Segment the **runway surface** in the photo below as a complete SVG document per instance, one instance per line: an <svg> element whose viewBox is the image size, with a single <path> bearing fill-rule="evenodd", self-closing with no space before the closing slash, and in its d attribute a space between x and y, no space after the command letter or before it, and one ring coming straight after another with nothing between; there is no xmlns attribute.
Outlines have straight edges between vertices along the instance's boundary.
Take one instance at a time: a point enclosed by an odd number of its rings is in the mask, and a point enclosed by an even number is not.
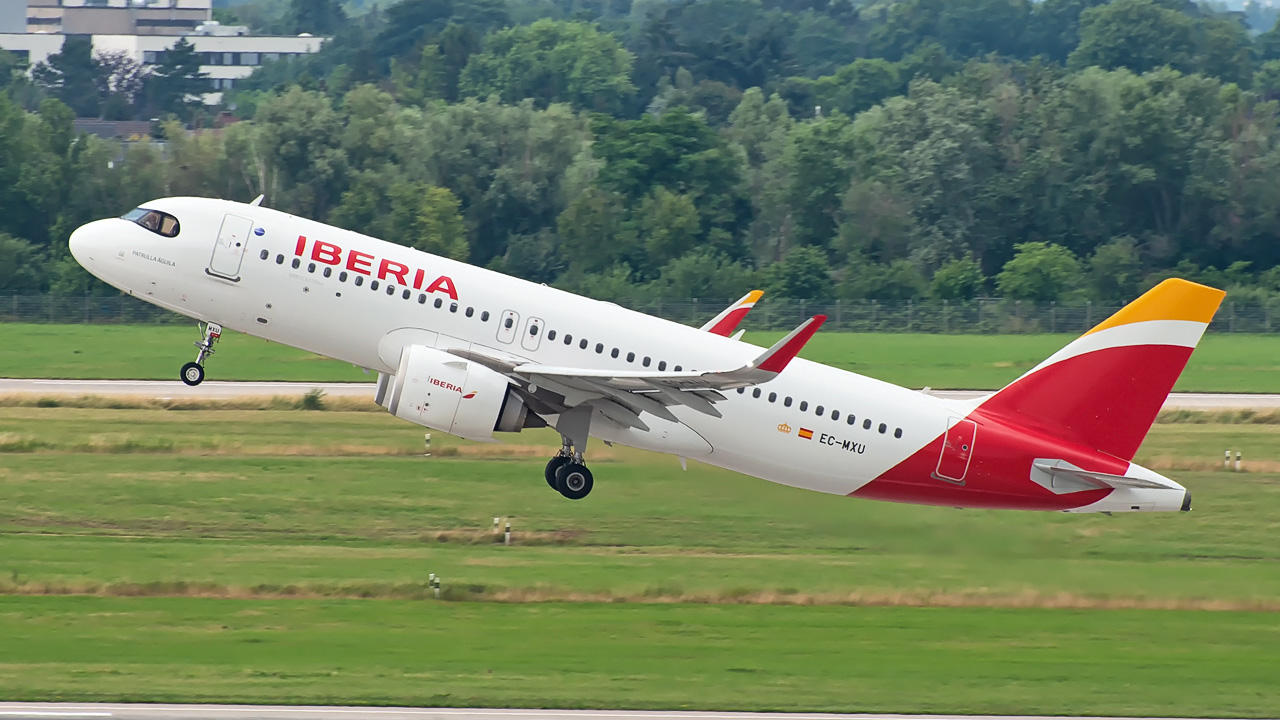
<svg viewBox="0 0 1280 720"><path fill-rule="evenodd" d="M300 706L271 706L60 703L0 703L0 718L112 718L116 720L490 720L551 720L557 718L576 720L924 720L1121 720L1106 718L1071 718L982 716L790 713L744 713L724 712L561 710L328 707ZM1174 720L1163 719L1126 718L1122 720Z"/></svg>
<svg viewBox="0 0 1280 720"><path fill-rule="evenodd" d="M228 399L240 397L281 396L301 396L314 389L320 389L330 397L374 397L375 383L237 382L209 380L196 387L187 386L179 381L0 379L0 395L17 394L44 396L80 396L85 395L142 397L157 399ZM1280 409L1280 394L1172 393L1164 405L1165 409ZM929 394L954 399L970 399L984 396L989 391L959 391L931 390Z"/></svg>

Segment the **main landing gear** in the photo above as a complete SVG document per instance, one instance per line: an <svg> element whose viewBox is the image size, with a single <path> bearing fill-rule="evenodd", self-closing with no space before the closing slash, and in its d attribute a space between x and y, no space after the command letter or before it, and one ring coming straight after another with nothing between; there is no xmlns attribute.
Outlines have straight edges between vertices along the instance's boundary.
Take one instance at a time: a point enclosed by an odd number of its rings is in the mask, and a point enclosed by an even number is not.
<svg viewBox="0 0 1280 720"><path fill-rule="evenodd" d="M197 386L204 380L205 374L203 363L206 358L214 353L213 344L218 341L222 332L222 328L219 324L210 322L204 326L202 340L194 344L199 351L194 362L189 362L182 366L180 373L180 379L188 386Z"/></svg>
<svg viewBox="0 0 1280 720"><path fill-rule="evenodd" d="M582 453L575 452L569 439L564 437L562 450L547 463L544 473L544 477L548 485L568 499L575 500L585 498L593 489L593 475L586 466Z"/></svg>

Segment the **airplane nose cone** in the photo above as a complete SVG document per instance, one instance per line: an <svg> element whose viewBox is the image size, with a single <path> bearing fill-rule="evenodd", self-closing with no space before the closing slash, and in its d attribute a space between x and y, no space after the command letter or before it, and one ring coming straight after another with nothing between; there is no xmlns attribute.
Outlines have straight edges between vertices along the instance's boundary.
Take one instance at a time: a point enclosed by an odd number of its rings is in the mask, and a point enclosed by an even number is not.
<svg viewBox="0 0 1280 720"><path fill-rule="evenodd" d="M88 268L88 263L93 260L93 232L91 228L93 223L76 228L71 235L68 242L69 249L72 255L81 266Z"/></svg>

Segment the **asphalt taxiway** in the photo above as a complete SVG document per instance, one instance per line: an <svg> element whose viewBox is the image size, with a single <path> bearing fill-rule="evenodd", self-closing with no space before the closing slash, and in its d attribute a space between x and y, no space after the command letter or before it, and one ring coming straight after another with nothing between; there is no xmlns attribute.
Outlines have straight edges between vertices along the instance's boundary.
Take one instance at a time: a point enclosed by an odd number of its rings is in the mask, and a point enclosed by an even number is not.
<svg viewBox="0 0 1280 720"><path fill-rule="evenodd" d="M139 397L153 399L230 399L248 397L279 396L298 397L318 388L330 397L366 397L372 400L376 389L373 382L342 383L206 381L195 388L178 381L111 380L0 379L0 395ZM1248 409L1257 410L1280 409L1280 394L1171 393L1164 405L1165 409L1209 410L1214 409ZM950 390L926 390L935 396L963 400L985 396L990 391Z"/></svg>

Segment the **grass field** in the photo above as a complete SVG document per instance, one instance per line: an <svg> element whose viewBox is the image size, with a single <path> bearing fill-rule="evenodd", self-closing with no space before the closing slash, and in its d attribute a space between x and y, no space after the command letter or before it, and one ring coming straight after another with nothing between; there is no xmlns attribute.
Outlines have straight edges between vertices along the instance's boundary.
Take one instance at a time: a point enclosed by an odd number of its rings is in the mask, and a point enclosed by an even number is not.
<svg viewBox="0 0 1280 720"><path fill-rule="evenodd" d="M505 445L476 445L435 434L432 458L421 457L421 430L378 413L222 410L197 411L3 407L0 418L0 699L305 702L1276 717L1280 710L1280 455L1277 424L1157 424L1139 458L1190 486L1197 504L1194 513L1112 517L955 510L854 501L795 490L691 463L620 448L592 447L597 488L585 502L569 503L544 486L540 470L556 439L549 433L521 434ZM1227 447L1243 449L1249 473L1218 471ZM514 545L495 543L493 517L513 522ZM444 597L435 601L426 583L429 572L442 576Z"/></svg>
<svg viewBox="0 0 1280 720"><path fill-rule="evenodd" d="M1073 339L1071 335L946 335L818 333L802 354L813 360L910 387L989 389L1002 387ZM195 327L0 324L0 377L33 377L109 379L176 379L180 365L194 358L193 342L199 338ZM1204 339L1175 389L1179 391L1280 393L1280 336L1214 334ZM209 378L231 380L368 381L370 377L353 366L228 331L208 365ZM745 337L749 342L767 346L782 334L755 333Z"/></svg>

